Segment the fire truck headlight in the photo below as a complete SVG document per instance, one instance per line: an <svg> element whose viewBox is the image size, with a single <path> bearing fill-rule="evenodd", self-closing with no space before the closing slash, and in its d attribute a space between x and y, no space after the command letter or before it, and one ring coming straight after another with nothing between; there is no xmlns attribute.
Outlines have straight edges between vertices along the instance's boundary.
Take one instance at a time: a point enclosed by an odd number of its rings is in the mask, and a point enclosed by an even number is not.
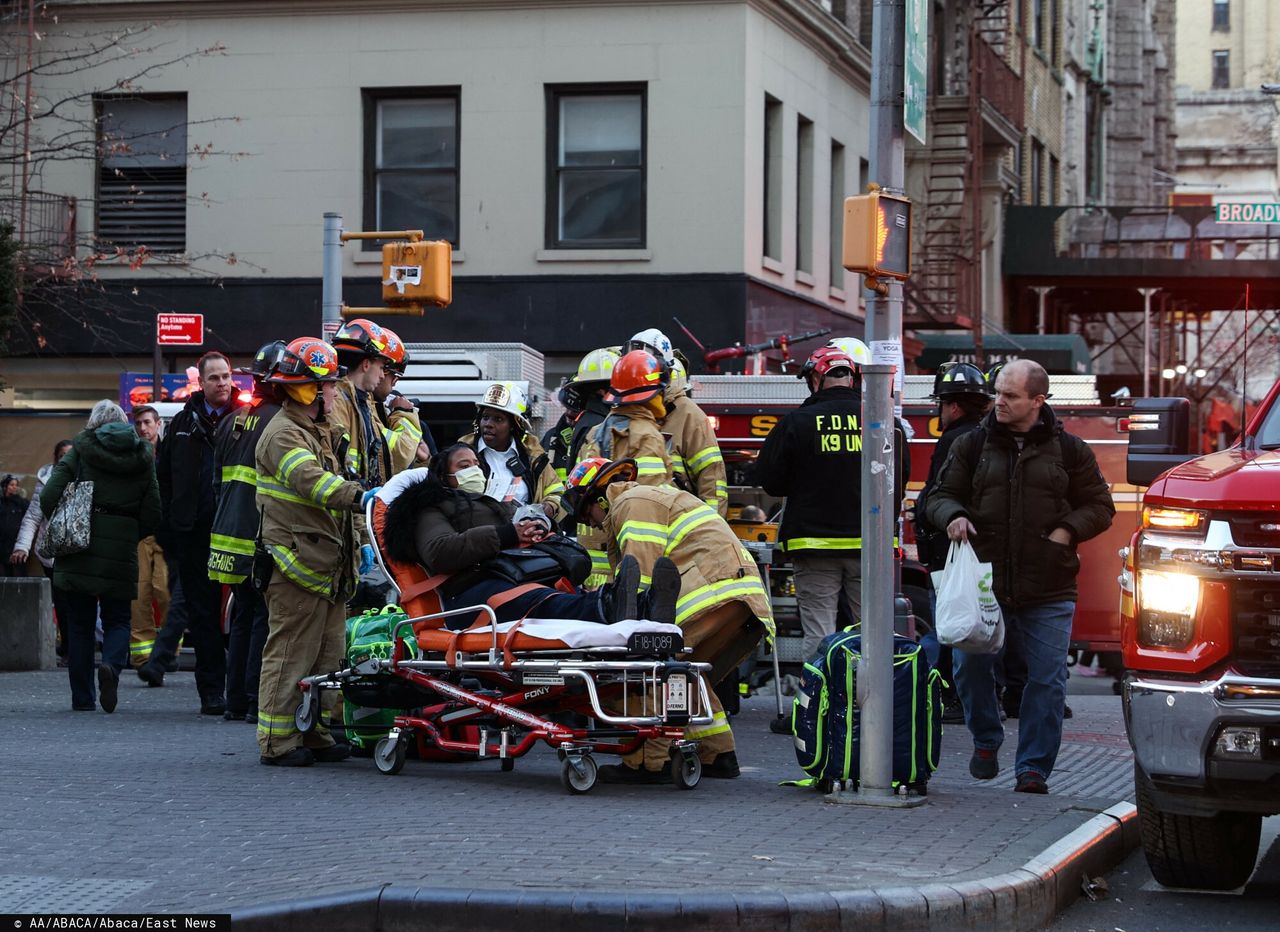
<svg viewBox="0 0 1280 932"><path fill-rule="evenodd" d="M1195 617L1200 595L1200 582L1197 577L1185 574L1143 571L1138 574L1138 639L1142 646L1181 649L1190 644L1195 632Z"/></svg>

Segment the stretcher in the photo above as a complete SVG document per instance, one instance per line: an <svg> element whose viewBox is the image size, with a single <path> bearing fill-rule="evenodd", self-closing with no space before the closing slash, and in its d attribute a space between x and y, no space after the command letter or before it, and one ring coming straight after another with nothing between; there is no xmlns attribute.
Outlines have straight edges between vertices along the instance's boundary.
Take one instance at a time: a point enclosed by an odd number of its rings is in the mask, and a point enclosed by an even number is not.
<svg viewBox="0 0 1280 932"><path fill-rule="evenodd" d="M382 537L386 508L404 486L399 476L368 503L366 516L375 550L408 616L394 625L390 658L371 657L339 671L302 678L295 724L305 734L318 723L321 691L337 688L354 705L399 710L389 733L374 746L373 759L378 771L393 776L404 767L411 745L421 760L499 759L503 771L513 770L515 760L542 743L554 748L561 762L561 783L572 795L590 792L597 780L596 754L630 754L651 738L671 741L671 783L691 790L702 777L696 742L683 738L686 727L710 725L712 718L709 684L711 665L680 659L687 654L679 626L640 620L607 625L579 621L528 619L500 624L491 605L444 608L421 568L383 559ZM470 616L472 623L462 630L451 630L445 623Z"/></svg>

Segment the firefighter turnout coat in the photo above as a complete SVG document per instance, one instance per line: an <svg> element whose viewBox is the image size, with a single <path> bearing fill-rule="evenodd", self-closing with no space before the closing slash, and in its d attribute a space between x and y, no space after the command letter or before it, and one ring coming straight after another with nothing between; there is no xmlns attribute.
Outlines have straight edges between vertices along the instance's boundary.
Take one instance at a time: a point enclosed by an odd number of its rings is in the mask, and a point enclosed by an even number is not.
<svg viewBox="0 0 1280 932"><path fill-rule="evenodd" d="M260 518L256 501L257 479L255 452L258 441L269 423L282 408L269 395L258 393L271 391L268 386L260 386L248 404L220 423L215 434L215 491L217 506L211 536L208 570L210 579L233 586L244 581L251 571Z"/></svg>
<svg viewBox="0 0 1280 932"><path fill-rule="evenodd" d="M314 421L289 399L266 427L256 447L257 506L262 509L262 540L278 571L290 582L329 601L345 603L353 593L358 575L354 518L363 490L358 482L344 480L337 452L336 426Z"/></svg>
<svg viewBox="0 0 1280 932"><path fill-rule="evenodd" d="M396 474L412 467L416 459L418 446L424 438L417 410L409 411L399 410L387 411L383 405L375 400L371 393L365 399L371 413L371 422L380 433L382 458L381 464L382 482L386 481Z"/></svg>
<svg viewBox="0 0 1280 932"><path fill-rule="evenodd" d="M525 482L532 473L532 486L529 500L531 504L552 506L553 515L559 513L561 501L565 490L564 485L538 440L532 433L526 433L514 444L525 472L522 478ZM488 467L480 451L478 434L472 433L459 438L459 442L469 445L478 452L482 467L488 476Z"/></svg>
<svg viewBox="0 0 1280 932"><path fill-rule="evenodd" d="M668 414L661 422L661 430L670 440L670 460L677 483L716 510L723 518L728 512L727 476L723 458L709 418L701 408L682 390L667 401Z"/></svg>
<svg viewBox="0 0 1280 932"><path fill-rule="evenodd" d="M359 393L350 379L344 377L338 381L332 410L325 417L346 442L342 466L346 472L346 477L358 481L366 490L382 484L390 477L382 475L381 458L383 442L378 420L369 406L367 393Z"/></svg>

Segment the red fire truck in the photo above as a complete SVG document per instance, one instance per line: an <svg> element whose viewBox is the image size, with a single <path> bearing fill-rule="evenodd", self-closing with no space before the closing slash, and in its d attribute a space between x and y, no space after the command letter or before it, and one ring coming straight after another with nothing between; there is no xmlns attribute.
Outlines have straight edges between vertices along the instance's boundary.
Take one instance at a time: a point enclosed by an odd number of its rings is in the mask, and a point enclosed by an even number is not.
<svg viewBox="0 0 1280 932"><path fill-rule="evenodd" d="M1126 480L1127 419L1131 409L1101 404L1093 376L1051 376L1051 407L1068 430L1089 442L1111 489L1118 514L1109 531L1080 546L1079 596L1073 628L1073 646L1100 654L1108 671L1119 676L1121 642L1116 607L1120 596L1117 555L1136 528L1141 490ZM787 375L743 376L692 376L693 397L712 419L729 474L731 518L747 505L760 505L772 518L781 504L752 483L752 465L765 437L782 416L800 404L808 393L803 381ZM924 618L930 584L926 570L916 561L909 511L924 480L939 432L936 404L929 400L933 376L905 376L902 413L911 426L907 516L904 529L903 592L912 602L916 615ZM770 582L780 633L777 656L781 663L802 663L798 617L795 613L794 589L784 554L773 550L776 523L732 522L762 563L770 567Z"/></svg>

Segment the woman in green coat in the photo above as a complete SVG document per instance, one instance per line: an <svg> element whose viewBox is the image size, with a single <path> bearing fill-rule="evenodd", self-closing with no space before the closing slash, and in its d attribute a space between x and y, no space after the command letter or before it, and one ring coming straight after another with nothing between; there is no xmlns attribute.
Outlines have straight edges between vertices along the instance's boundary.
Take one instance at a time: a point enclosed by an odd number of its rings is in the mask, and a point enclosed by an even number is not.
<svg viewBox="0 0 1280 932"><path fill-rule="evenodd" d="M139 539L153 533L160 520L160 502L152 448L133 431L120 407L107 399L95 404L84 430L74 438L72 449L55 466L39 498L45 516L53 514L69 481L93 480L93 507L89 548L81 552L59 556L54 560L53 585L64 592L67 611L68 665L73 710L94 711L93 667L96 620L100 612L103 629L103 661L97 670L98 696L104 711L110 713L116 708L119 673L127 663L132 601L135 597L138 577L137 546Z"/></svg>

